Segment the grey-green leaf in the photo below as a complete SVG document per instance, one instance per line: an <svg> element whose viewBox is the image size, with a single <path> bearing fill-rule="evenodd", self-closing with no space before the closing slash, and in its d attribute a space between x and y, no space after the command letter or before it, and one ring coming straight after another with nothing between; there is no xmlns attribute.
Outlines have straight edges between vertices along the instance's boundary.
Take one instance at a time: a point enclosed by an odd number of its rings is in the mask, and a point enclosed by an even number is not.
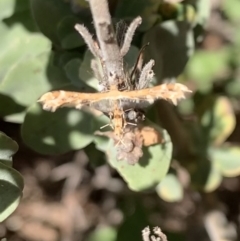
<svg viewBox="0 0 240 241"><path fill-rule="evenodd" d="M14 141L9 137L2 132L0 132L0 162L1 162L8 166L12 166L12 156L17 152L18 148L18 146L16 142Z"/></svg>
<svg viewBox="0 0 240 241"><path fill-rule="evenodd" d="M167 78L174 78L181 74L189 58L193 53L195 45L194 40L193 32L191 26L188 22L180 21L179 22L171 20L160 23L147 32L144 37L144 43L150 43L149 47L145 49L148 57L155 60L155 65L154 70L159 82L161 82Z"/></svg>
<svg viewBox="0 0 240 241"><path fill-rule="evenodd" d="M15 5L15 0L1 0L0 3L0 10L1 8L0 15L0 20L4 19L5 18L9 17L13 14Z"/></svg>
<svg viewBox="0 0 240 241"><path fill-rule="evenodd" d="M42 110L41 104L34 104L28 109L22 128L22 136L25 143L33 149L38 152L45 154L57 154L64 153L71 150L81 149L91 143L93 139L94 127L93 121L95 117L90 113L79 110L68 108L64 108L60 109L53 113Z"/></svg>
<svg viewBox="0 0 240 241"><path fill-rule="evenodd" d="M213 147L209 149L209 153L211 157L212 162L214 162L214 164L222 174L223 176L228 177L234 177L239 175L240 173L240 157L239 159L240 154L240 150L239 146L233 146L225 144L226 145L224 145L220 147Z"/></svg>
<svg viewBox="0 0 240 241"><path fill-rule="evenodd" d="M164 200L168 202L174 202L181 201L183 197L183 188L180 182L177 177L172 173L170 173L165 176L156 188L156 191L160 197Z"/></svg>
<svg viewBox="0 0 240 241"><path fill-rule="evenodd" d="M19 204L22 195L23 185L23 179L21 175L15 170L1 163L0 164L0 222L1 222L7 218L16 208Z"/></svg>
<svg viewBox="0 0 240 241"><path fill-rule="evenodd" d="M144 149L144 154L137 164L133 165L129 165L126 161L119 161L115 159L116 153L115 149L111 141L107 151L108 159L109 163L115 168L128 184L129 188L135 191L141 191L155 188L158 184L164 177L167 174L172 156L172 143L168 134L166 130L162 130L163 140L165 140L165 144L160 144L154 145Z"/></svg>
<svg viewBox="0 0 240 241"><path fill-rule="evenodd" d="M22 195L23 185L24 187L23 179L20 173L11 167L12 163L12 156L18 149L17 143L7 136L4 133L0 132L0 223L4 220L15 210L19 203Z"/></svg>

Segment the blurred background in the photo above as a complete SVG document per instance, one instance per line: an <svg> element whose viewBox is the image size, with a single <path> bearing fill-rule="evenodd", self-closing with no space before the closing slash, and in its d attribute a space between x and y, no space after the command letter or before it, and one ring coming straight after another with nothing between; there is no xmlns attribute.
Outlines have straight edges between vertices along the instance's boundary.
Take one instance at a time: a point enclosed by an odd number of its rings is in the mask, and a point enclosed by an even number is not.
<svg viewBox="0 0 240 241"><path fill-rule="evenodd" d="M145 52L145 59L153 58L155 62L155 77L151 85L156 85L174 79L191 89L193 93L175 107L164 101L158 101L146 111L146 118L165 130L166 143L156 145L159 150L150 147L144 157L148 164L131 166L124 162L117 162L109 151L107 140L95 137L94 132L102 125L108 121L105 117L83 110L63 109L53 114L43 111L37 101L42 94L53 89L71 89L84 92L96 90L98 82L93 76L90 66L90 61L92 57L82 39L74 29L75 23L82 23L94 34L91 14L87 0L0 0L0 132L0 184L14 184L6 189L0 189L0 218L5 220L0 223L0 240L13 241L128 241L142 240L141 231L148 226L152 227L159 226L167 236L169 241L231 241L240 240L240 98L240 0L195 0L177 1L147 0L109 0L109 6L114 24L122 18L127 24L139 14L144 20L135 35L132 46L125 60L129 65L133 63L140 48L145 43L150 43ZM150 162L160 175L157 179L149 171ZM10 196L13 200L13 206L7 204ZM10 173L12 178L6 177L5 173ZM127 172L121 169L122 165Z"/></svg>

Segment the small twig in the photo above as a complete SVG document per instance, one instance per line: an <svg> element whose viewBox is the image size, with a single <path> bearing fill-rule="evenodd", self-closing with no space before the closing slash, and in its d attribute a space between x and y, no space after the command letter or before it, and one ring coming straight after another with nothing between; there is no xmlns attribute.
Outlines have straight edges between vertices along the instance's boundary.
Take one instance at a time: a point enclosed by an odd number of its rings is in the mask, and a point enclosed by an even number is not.
<svg viewBox="0 0 240 241"><path fill-rule="evenodd" d="M153 236L155 235L151 235L151 241L163 241L158 237Z"/></svg>
<svg viewBox="0 0 240 241"><path fill-rule="evenodd" d="M153 77L154 73L152 69L152 66L153 68L155 62L154 60L150 60L147 64L146 63L142 70L137 84L137 89L143 89L149 87L149 83L150 81Z"/></svg>
<svg viewBox="0 0 240 241"><path fill-rule="evenodd" d="M119 20L121 21L117 22L116 27L116 36L119 47L121 48L124 42L125 34L127 30L128 27L125 21L123 20Z"/></svg>
<svg viewBox="0 0 240 241"><path fill-rule="evenodd" d="M152 235L151 236L150 238L150 231L149 227L146 227L146 228L142 230L142 235L143 241L167 241L167 236L163 233L159 227L155 227L153 230L153 232L155 235L156 236Z"/></svg>
<svg viewBox="0 0 240 241"><path fill-rule="evenodd" d="M153 230L154 234L158 236L159 237L161 241L167 241L167 237L162 231L160 227L155 227Z"/></svg>
<svg viewBox="0 0 240 241"><path fill-rule="evenodd" d="M123 69L123 59L121 58L120 49L118 45L116 37L113 26L111 21L111 17L109 12L107 0L89 0L91 10L93 18L95 28L100 47L102 54L102 59L105 65L106 69L106 78L110 85L118 85L121 79L125 79L125 75Z"/></svg>
<svg viewBox="0 0 240 241"><path fill-rule="evenodd" d="M95 57L99 58L103 57L101 55L101 51L99 49L97 45L94 41L91 34L90 33L87 28L82 25L78 24L77 25L76 23L75 28L80 34L84 40L91 52Z"/></svg>
<svg viewBox="0 0 240 241"><path fill-rule="evenodd" d="M98 80L99 84L99 91L102 91L107 89L106 85L107 85L105 77L100 70L98 63L96 59L92 59L91 62L91 68L93 71L95 78Z"/></svg>
<svg viewBox="0 0 240 241"><path fill-rule="evenodd" d="M147 227L142 230L142 235L143 241L150 241L149 235L150 237L150 231L149 227Z"/></svg>

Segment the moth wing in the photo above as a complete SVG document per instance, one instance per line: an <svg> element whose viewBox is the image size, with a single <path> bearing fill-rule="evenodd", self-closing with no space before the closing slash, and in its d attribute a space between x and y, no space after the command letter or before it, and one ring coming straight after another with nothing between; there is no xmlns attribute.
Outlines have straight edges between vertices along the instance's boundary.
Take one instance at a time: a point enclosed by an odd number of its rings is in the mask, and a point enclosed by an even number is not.
<svg viewBox="0 0 240 241"><path fill-rule="evenodd" d="M62 91L54 91L52 92L48 92L41 96L39 100L37 101L39 102L43 105L43 109L46 110L54 112L59 108L64 107L73 107L77 109L79 109L83 107L84 106L89 106L91 102L91 94L80 93L76 92Z"/></svg>

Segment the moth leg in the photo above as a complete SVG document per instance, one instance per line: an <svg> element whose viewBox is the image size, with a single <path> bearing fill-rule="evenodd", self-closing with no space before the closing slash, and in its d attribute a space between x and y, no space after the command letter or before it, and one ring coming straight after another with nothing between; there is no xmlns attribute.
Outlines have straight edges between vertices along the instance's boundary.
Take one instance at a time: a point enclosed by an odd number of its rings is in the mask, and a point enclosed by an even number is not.
<svg viewBox="0 0 240 241"><path fill-rule="evenodd" d="M137 123L127 122L125 123L126 127L128 125L137 126Z"/></svg>
<svg viewBox="0 0 240 241"><path fill-rule="evenodd" d="M102 129L108 126L109 126L113 129L114 129L113 125L110 123L107 124L99 128Z"/></svg>

